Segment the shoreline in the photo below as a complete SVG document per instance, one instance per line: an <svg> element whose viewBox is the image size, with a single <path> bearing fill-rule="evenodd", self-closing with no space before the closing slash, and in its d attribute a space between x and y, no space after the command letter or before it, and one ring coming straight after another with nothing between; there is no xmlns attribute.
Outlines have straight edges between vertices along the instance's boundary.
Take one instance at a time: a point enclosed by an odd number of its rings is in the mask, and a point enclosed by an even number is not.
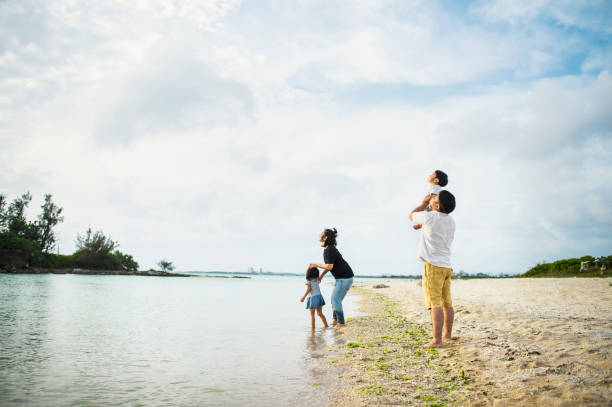
<svg viewBox="0 0 612 407"><path fill-rule="evenodd" d="M136 271L114 270L102 270L80 269L57 269L35 268L31 268L27 269L18 269L14 271L7 271L0 269L0 274L63 274L94 275L127 275L146 276L169 277L193 277L192 275L179 273L171 273L160 271Z"/></svg>
<svg viewBox="0 0 612 407"><path fill-rule="evenodd" d="M612 307L612 284L600 278L585 279L522 278L518 279L499 279L453 280L451 287L455 312L454 334L460 338L434 350L419 351L420 344L428 342L431 334L430 316L424 305L422 288L414 281L382 280L377 282L359 281L353 293L361 298L361 308L368 316L351 319L343 330L347 345L335 347L340 356L330 362L346 369L332 406L374 405L379 404L409 405L511 406L534 405L567 406L599 406L612 404L612 318L609 311Z"/></svg>

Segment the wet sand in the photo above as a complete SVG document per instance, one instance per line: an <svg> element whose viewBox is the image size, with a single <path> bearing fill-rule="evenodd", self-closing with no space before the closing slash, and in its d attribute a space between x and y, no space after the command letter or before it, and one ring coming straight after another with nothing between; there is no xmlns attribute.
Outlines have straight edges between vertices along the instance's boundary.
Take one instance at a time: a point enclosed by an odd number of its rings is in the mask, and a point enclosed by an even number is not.
<svg viewBox="0 0 612 407"><path fill-rule="evenodd" d="M469 378L469 391L453 395L458 405L481 406L516 406L535 405L558 406L612 406L612 287L609 279L585 278L566 278L562 279L499 279L453 280L451 292L456 313L454 334L460 338L435 352L446 363L450 372ZM355 285L370 293L383 294L407 321L427 324L429 335L430 317L424 305L422 288L416 280L379 280L375 282L361 281ZM347 335L355 337L365 333L356 325L346 331ZM349 405L350 392L344 392L344 400L338 400L338 405ZM372 288L381 283L389 287L383 288Z"/></svg>

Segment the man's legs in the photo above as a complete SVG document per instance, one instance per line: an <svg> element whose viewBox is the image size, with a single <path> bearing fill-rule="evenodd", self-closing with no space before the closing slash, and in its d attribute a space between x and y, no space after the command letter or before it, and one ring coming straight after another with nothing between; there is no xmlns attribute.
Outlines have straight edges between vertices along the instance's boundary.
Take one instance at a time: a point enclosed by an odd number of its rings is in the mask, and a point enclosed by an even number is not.
<svg viewBox="0 0 612 407"><path fill-rule="evenodd" d="M422 348L435 347L443 346L442 337L442 333L444 329L444 339L452 339L452 327L454 319L454 313L450 296L450 275L453 270L434 266L428 263L425 263L423 278L423 285L425 293L426 302L429 307L432 321L433 339Z"/></svg>
<svg viewBox="0 0 612 407"><path fill-rule="evenodd" d="M444 329L443 340L452 340L452 331L454 319L454 310L452 306L451 291L451 281L452 269L445 271L445 278L444 283L442 289L442 302L444 314Z"/></svg>
<svg viewBox="0 0 612 407"><path fill-rule="evenodd" d="M433 340L424 347L437 346L443 346L442 337L442 332L445 319L443 309L442 307L436 307L431 309L431 314L433 333Z"/></svg>
<svg viewBox="0 0 612 407"><path fill-rule="evenodd" d="M443 307L444 321L444 330L443 339L446 340L451 340L452 338L452 330L454 319L454 310L452 306L450 307Z"/></svg>

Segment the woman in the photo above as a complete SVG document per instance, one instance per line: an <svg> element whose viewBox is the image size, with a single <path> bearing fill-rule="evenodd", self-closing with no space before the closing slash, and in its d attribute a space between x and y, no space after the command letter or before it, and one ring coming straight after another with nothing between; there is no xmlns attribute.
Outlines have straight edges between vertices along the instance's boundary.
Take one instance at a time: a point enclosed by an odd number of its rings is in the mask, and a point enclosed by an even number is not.
<svg viewBox="0 0 612 407"><path fill-rule="evenodd" d="M336 280L333 292L331 298L333 313L333 320L332 324L341 328L345 324L342 301L353 283L354 274L350 266L344 259L336 247L336 242L337 232L335 228L330 229L326 229L319 235L319 241L324 248L323 256L325 264L310 264L310 267L317 267L324 270L318 279L320 282L327 272L331 272Z"/></svg>

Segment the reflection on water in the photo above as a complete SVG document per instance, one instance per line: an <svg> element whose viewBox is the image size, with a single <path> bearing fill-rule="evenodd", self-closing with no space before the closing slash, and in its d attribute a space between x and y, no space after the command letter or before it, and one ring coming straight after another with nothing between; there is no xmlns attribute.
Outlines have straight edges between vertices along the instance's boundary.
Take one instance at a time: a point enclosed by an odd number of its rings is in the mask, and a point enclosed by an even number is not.
<svg viewBox="0 0 612 407"><path fill-rule="evenodd" d="M329 363L330 347L346 343L342 331L331 328L324 329L322 328L305 334L305 341L303 361L305 374L302 378L304 386L296 395L294 402L295 405L311 405L322 406L331 404L331 397L335 389L339 382L338 377L340 371L336 366Z"/></svg>
<svg viewBox="0 0 612 407"><path fill-rule="evenodd" d="M316 359L326 357L329 352L330 347L343 344L346 342L343 334L340 330L331 328L316 330L311 330L308 336L306 350L309 358Z"/></svg>
<svg viewBox="0 0 612 407"><path fill-rule="evenodd" d="M328 391L337 384L337 374L325 358L329 353L328 348L344 341L343 334L333 329L310 330L309 316L298 299L303 290L303 279L288 277L260 277L251 279L153 278L130 276L20 275L0 275L0 406L35 405L224 405L325 405ZM345 301L347 313L355 308L349 295ZM325 306L324 312L331 317L331 307Z"/></svg>

